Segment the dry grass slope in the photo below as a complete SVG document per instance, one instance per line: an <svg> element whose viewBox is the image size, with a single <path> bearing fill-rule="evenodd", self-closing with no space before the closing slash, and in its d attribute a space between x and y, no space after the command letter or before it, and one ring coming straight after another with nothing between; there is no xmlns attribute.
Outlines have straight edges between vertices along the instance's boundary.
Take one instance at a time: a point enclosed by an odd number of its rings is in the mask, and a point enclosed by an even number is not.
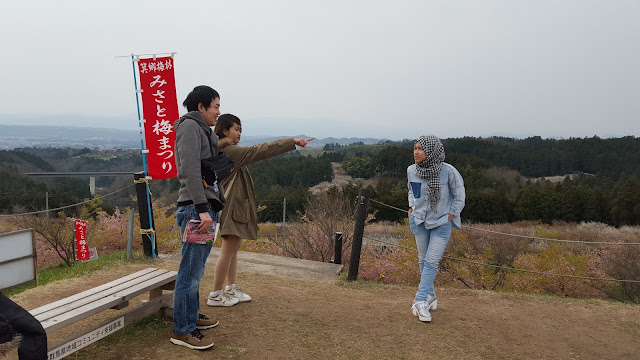
<svg viewBox="0 0 640 360"><path fill-rule="evenodd" d="M370 359L374 358L413 359L435 358L444 359L578 359L640 359L640 306L601 300L584 300L445 288L438 289L439 305L430 324L422 323L410 313L410 303L414 293L413 287L388 285L360 281L352 283L338 279L332 282L286 279L266 275L243 273L238 281L255 300L225 309L202 307L200 311L222 322L218 328L206 330L205 334L214 338L216 345L211 351L199 352L170 344L171 321L149 318L138 325L121 331L68 358L73 359L183 359ZM36 307L149 266L145 264L126 264L94 273L86 278L67 280L32 289L14 296L14 300L28 309ZM201 298L205 299L213 280L213 270L208 268L201 287ZM159 259L153 266L176 270L178 263ZM66 334L55 334L59 339ZM78 327L89 326L79 322Z"/></svg>

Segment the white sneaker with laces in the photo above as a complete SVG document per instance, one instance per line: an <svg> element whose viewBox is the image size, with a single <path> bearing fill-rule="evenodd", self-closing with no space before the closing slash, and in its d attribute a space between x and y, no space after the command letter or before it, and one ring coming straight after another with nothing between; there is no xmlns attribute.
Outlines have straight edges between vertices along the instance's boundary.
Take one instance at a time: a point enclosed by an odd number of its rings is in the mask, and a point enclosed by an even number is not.
<svg viewBox="0 0 640 360"><path fill-rule="evenodd" d="M210 292L207 303L208 306L214 306L212 307L221 306L227 307L232 306L238 303L240 301L236 298L232 298L226 295L224 290L214 291Z"/></svg>
<svg viewBox="0 0 640 360"><path fill-rule="evenodd" d="M421 301L414 303L412 307L412 311L414 316L418 316L420 321L427 322L431 322L431 315L429 311L430 306L428 302L424 301Z"/></svg>
<svg viewBox="0 0 640 360"><path fill-rule="evenodd" d="M235 284L230 284L232 285L227 285L225 288L225 294L229 297L238 299L239 302L247 302L252 300L251 296L240 290L240 288Z"/></svg>

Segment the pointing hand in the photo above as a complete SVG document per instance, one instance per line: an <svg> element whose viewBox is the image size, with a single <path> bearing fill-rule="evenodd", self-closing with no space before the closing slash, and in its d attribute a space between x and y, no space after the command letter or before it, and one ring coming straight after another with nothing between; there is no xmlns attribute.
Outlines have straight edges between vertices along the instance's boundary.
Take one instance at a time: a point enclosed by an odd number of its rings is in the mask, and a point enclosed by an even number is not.
<svg viewBox="0 0 640 360"><path fill-rule="evenodd" d="M310 138L304 139L305 138L298 139L294 139L295 146L296 145L297 145L301 147L305 147L307 144L309 142L315 139L315 137Z"/></svg>

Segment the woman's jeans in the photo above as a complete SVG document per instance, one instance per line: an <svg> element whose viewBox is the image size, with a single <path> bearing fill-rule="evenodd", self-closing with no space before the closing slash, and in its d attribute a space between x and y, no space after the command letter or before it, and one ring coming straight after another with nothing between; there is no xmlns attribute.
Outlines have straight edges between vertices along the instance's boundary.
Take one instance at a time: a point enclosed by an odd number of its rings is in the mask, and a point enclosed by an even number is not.
<svg viewBox="0 0 640 360"><path fill-rule="evenodd" d="M434 280L437 273L439 264L451 235L452 231L452 225L451 221L432 229L427 229L423 224L417 225L414 223L413 216L409 216L409 220L410 228L415 237L418 253L419 267L421 275L421 280L415 297L414 302L426 300L429 295L435 296Z"/></svg>
<svg viewBox="0 0 640 360"><path fill-rule="evenodd" d="M182 242L182 257L175 285L174 296L174 308L173 317L175 334L180 335L187 334L195 330L199 311L199 284L205 270L205 264L212 247L212 243L202 244L188 243ZM199 214L196 211L194 205L179 206L176 213L176 222L180 229L180 238L181 240L186 226L189 220L200 220ZM218 214L209 209L209 214L214 221L218 221Z"/></svg>

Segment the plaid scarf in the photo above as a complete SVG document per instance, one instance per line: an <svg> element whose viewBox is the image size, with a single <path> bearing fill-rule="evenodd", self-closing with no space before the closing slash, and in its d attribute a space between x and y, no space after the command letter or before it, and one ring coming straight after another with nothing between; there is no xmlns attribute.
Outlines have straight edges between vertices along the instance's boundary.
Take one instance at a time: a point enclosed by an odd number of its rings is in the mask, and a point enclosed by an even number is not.
<svg viewBox="0 0 640 360"><path fill-rule="evenodd" d="M439 177L443 162L445 158L445 154L443 146L441 142L436 136L430 135L418 137L417 142L419 142L427 157L423 162L416 164L416 169L417 175L427 181L429 194L429 200L432 210L436 211L437 205L440 195L440 186Z"/></svg>

